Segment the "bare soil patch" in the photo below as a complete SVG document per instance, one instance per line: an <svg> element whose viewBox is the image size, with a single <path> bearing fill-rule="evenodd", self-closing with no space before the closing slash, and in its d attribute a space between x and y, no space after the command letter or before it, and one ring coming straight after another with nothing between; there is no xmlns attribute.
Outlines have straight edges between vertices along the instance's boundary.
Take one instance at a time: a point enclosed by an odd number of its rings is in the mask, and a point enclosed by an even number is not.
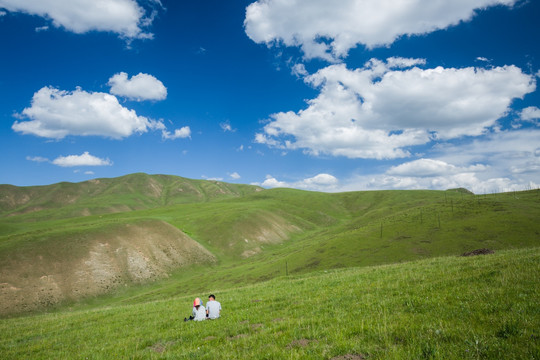
<svg viewBox="0 0 540 360"><path fill-rule="evenodd" d="M493 254L494 252L493 250L486 248L481 248L483 249L478 249L470 252L466 252L461 255L461 256L465 257L469 256L473 256L484 255Z"/></svg>
<svg viewBox="0 0 540 360"><path fill-rule="evenodd" d="M319 341L315 340L303 339L299 339L293 341L287 345L287 349L290 349L296 347L302 347L302 348L306 347L312 343L316 343Z"/></svg>
<svg viewBox="0 0 540 360"><path fill-rule="evenodd" d="M364 360L368 358L363 355L364 354L345 354L347 355L342 355L335 357L331 358L331 360Z"/></svg>
<svg viewBox="0 0 540 360"><path fill-rule="evenodd" d="M150 350L156 353L162 353L166 351L167 347L175 343L173 342L175 341L168 341L170 342L162 343L157 343L148 348Z"/></svg>

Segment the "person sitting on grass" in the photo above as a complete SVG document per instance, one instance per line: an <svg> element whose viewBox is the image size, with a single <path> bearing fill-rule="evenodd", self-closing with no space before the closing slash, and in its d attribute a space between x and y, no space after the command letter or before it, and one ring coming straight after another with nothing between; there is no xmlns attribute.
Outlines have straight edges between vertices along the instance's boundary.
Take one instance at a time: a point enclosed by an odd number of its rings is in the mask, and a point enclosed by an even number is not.
<svg viewBox="0 0 540 360"><path fill-rule="evenodd" d="M200 298L196 298L193 303L194 308L193 306L192 314L193 315L188 318L184 318L184 321L188 321L192 320L197 321L202 321L206 319L206 315L205 308L202 304L202 302Z"/></svg>
<svg viewBox="0 0 540 360"><path fill-rule="evenodd" d="M221 304L217 301L215 301L215 297L213 294L209 295L208 301L206 307L206 313L208 318L211 319L216 319L220 317L221 308Z"/></svg>

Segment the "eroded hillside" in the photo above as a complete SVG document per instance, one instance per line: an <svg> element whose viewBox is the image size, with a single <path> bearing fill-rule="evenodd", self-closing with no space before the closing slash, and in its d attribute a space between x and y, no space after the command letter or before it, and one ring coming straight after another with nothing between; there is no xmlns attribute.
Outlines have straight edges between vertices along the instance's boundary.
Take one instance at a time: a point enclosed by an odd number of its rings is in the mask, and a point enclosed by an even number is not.
<svg viewBox="0 0 540 360"><path fill-rule="evenodd" d="M1 315L39 309L68 300L77 300L84 297L99 295L109 292L120 286L147 282L166 277L172 271L181 267L196 264L216 262L216 258L201 245L176 228L162 221L154 220L147 220L134 223L120 224L93 231L74 233L60 240L53 235L46 235L32 248L21 247L0 258L0 291Z"/></svg>

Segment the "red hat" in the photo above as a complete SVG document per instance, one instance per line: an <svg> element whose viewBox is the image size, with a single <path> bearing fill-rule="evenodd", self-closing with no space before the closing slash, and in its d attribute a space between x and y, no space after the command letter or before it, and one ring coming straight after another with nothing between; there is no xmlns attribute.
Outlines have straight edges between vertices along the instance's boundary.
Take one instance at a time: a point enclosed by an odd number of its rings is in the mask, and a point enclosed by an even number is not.
<svg viewBox="0 0 540 360"><path fill-rule="evenodd" d="M201 305L201 300L198 298L196 298L193 303L193 306L196 306Z"/></svg>

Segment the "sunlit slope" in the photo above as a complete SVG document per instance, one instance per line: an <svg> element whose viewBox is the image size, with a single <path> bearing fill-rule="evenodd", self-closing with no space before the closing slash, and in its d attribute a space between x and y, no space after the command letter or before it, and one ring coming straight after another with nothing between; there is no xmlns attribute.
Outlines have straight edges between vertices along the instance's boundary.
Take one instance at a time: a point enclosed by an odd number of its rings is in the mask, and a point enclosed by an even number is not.
<svg viewBox="0 0 540 360"><path fill-rule="evenodd" d="M99 214L130 211L151 208L173 204L211 201L215 199L239 197L262 189L258 187L246 185L232 184L214 181L195 180L169 175L150 175L142 173L138 173L115 178L96 179L78 183L61 183L44 186L19 187L8 185L0 185L0 216L8 216L24 214L30 214L29 219L48 220L52 218L86 216L94 214Z"/></svg>
<svg viewBox="0 0 540 360"><path fill-rule="evenodd" d="M118 290L120 285L131 285L162 279L153 285L138 288L122 301L142 301L166 297L181 293L208 290L261 281L288 274L306 273L318 270L392 263L446 255L456 255L479 248L502 249L540 246L540 191L481 195L475 195L461 189L449 191L376 191L329 194L288 189L265 190L253 186L190 180L176 177L135 174L117 179L101 179L83 183L51 185L45 193L42 188L38 197L4 211L0 219L0 282L5 299L15 299L13 291L24 288L29 291L43 279L53 279L65 272L80 272L82 264L95 255L97 249L114 249L107 253L122 254L123 249L143 249L132 252L125 251L126 257L100 256L104 267L115 267L118 281L95 292L65 291L49 300L33 302L46 305ZM178 259L170 262L155 254L168 248L183 249L181 239L186 239L207 255L179 259L175 249L168 258ZM150 277L133 278L127 265L139 259L147 269L159 268ZM73 201L64 205L57 199L68 188L72 189ZM20 198L23 190L18 188L11 194L3 195L2 200ZM131 234L130 226L143 226L136 237ZM91 271L86 271L88 281L95 281ZM171 228L177 233L169 237Z"/></svg>
<svg viewBox="0 0 540 360"><path fill-rule="evenodd" d="M276 277L328 269L387 264L448 255L459 255L465 252L482 248L495 250L536 247L540 245L540 200L538 191L484 195L475 195L452 191L384 191L331 194L313 193L295 190L276 189L265 191L242 198L213 204L199 204L193 207L173 207L157 215L158 209L145 212L148 216L159 216L186 232L218 257L219 262L210 267L197 268L192 271L177 273L171 278L135 292L132 300L120 294L119 300L136 302L162 298L185 292L209 291L266 280ZM265 213L279 214L281 221L293 228L287 237L275 243L257 241L258 228L253 227L252 220ZM250 256L241 256L251 251Z"/></svg>
<svg viewBox="0 0 540 360"><path fill-rule="evenodd" d="M23 359L81 358L104 359L115 358L282 359L536 359L540 354L540 315L538 311L540 267L540 249L528 249L501 251L488 256L435 258L403 264L334 270L278 278L258 284L219 290L215 293L223 308L220 320L197 323L183 321L183 317L190 314L193 298L201 293L177 294L166 300L108 306L87 311L74 310L0 320L0 351L4 359Z"/></svg>

